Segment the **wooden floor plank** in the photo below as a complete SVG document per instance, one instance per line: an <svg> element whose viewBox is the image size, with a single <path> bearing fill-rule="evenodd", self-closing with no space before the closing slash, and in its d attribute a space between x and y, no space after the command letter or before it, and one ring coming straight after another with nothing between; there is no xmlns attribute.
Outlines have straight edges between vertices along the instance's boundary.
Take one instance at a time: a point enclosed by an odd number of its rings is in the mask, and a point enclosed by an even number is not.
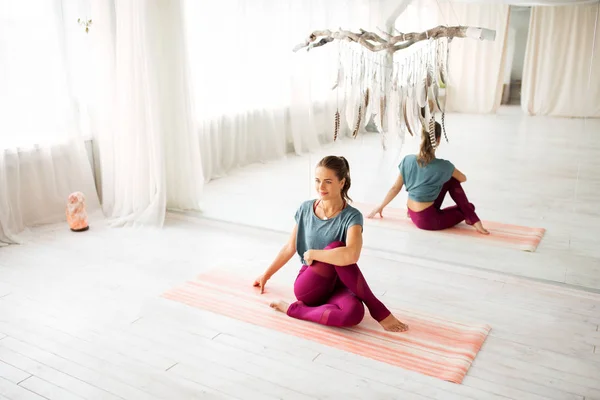
<svg viewBox="0 0 600 400"><path fill-rule="evenodd" d="M65 373L28 358L20 354L2 346L0 342L0 360L6 363L14 366L66 390L87 399L106 399L115 400L120 398L105 391L77 379Z"/></svg>
<svg viewBox="0 0 600 400"><path fill-rule="evenodd" d="M44 397L34 393L27 389L7 380L0 376L0 394L6 398L10 400L44 400Z"/></svg>
<svg viewBox="0 0 600 400"><path fill-rule="evenodd" d="M0 342L0 359L4 360L9 363L16 358L26 358L32 361L36 364L40 364L48 367L47 373L53 375L60 375L60 377L71 382L78 381L75 386L81 386L80 383L88 383L85 386L86 391L93 391L95 395L102 395L103 398L118 398L118 396L125 396L125 398L156 399L147 394L132 387L98 374L93 371L49 353L35 348L13 338L9 337ZM52 382L53 377L45 378L46 373L43 375L38 372L31 373L45 380ZM72 388L70 384L66 389L75 393L76 388ZM100 388L99 392L89 388L91 387ZM65 387L59 384L56 384L56 386ZM31 371L31 366L27 368Z"/></svg>
<svg viewBox="0 0 600 400"><path fill-rule="evenodd" d="M18 385L46 399L51 400L79 400L83 398L78 396L77 396L63 389L41 379L35 376L31 376Z"/></svg>
<svg viewBox="0 0 600 400"><path fill-rule="evenodd" d="M497 338L489 337L484 346L488 353L500 355L504 357L537 365L538 366L550 368L571 374L592 379L600 377L600 363L591 360L565 355L560 353L538 348L528 346ZM600 379L594 387L600 390Z"/></svg>
<svg viewBox="0 0 600 400"><path fill-rule="evenodd" d="M247 353L244 358L233 348L227 348L215 341L214 346L220 346L219 351L210 356L211 363L207 359L212 342L204 341L210 347L202 347L201 351L189 350L194 346L198 346L199 337L189 337L188 342L182 341L182 332L177 332L176 337L171 337L164 328L157 330L154 326L148 331L140 330L138 324L132 324L131 337L127 337L127 332L121 331L103 331L102 335L87 331L78 332L78 335L88 338L94 343L92 337L108 336L114 342L124 345L118 350L131 357L144 351L155 354L152 349L164 347L168 345L170 349L169 354L176 358L179 354L190 364L201 357L205 357L204 368L200 373L197 367L186 366L182 363L177 363L173 368L169 369L169 373L173 373L194 368L198 373L194 381L204 383L219 392L235 395L249 391L247 387L240 387L236 382L245 376L244 384L251 382L263 390L271 388L260 383L263 377L269 377L271 386L279 381L288 386L297 386L295 390L309 390L303 385L298 386L297 379L298 371L294 374L289 374L285 377L278 378L278 373L286 372L285 364L289 362L289 357L277 355L277 359L281 360L281 364L274 369L267 363L253 364L251 368L254 373L247 375L231 367L240 367L241 360L250 361L254 358L263 354ZM276 397L293 398L305 398L298 394L287 391L286 387L280 387L273 393ZM377 393L388 388L384 385L370 385L368 390ZM72 360L80 360L72 355L72 351L61 349L61 355ZM125 376L129 375L125 365L121 365L121 374ZM98 369L89 362L78 361L87 367ZM231 352L230 360L224 364L221 359ZM335 371L328 371L328 374L321 371L319 375L331 375L334 380ZM174 347L172 343L188 343L183 347ZM315 371L316 366L309 366L304 371ZM360 386L354 386L353 391L360 389L367 390ZM129 351L140 346L145 346L136 351ZM275 356L274 352L269 352L270 358ZM224 385L214 386L219 382L224 382ZM415 399L418 395L407 393ZM398 392L396 388L389 389ZM214 373L221 373L217 377ZM336 379L349 379L339 377ZM185 377L190 376L179 374Z"/></svg>
<svg viewBox="0 0 600 400"><path fill-rule="evenodd" d="M473 375L477 374L476 370L482 370L504 376L510 379L522 379L553 389L582 396L586 398L600 398L600 391L598 388L598 380L593 378L584 377L555 369L537 365L538 364L516 360L493 353L481 352L478 356L474 363L473 370Z"/></svg>
<svg viewBox="0 0 600 400"><path fill-rule="evenodd" d="M476 377L471 376L465 378L464 385L473 388L477 388L489 393L497 394L497 395L512 399L533 400L549 400L545 395L539 395L532 392L528 389L524 390L517 388L511 384L502 384ZM579 396L579 400L583 400L583 396Z"/></svg>
<svg viewBox="0 0 600 400"><path fill-rule="evenodd" d="M209 396L209 388L196 385L188 381L175 379L171 376L165 373L165 369L154 369L138 361L121 348L115 351L115 346L98 346L94 343L85 341L49 328L38 327L32 328L30 324L26 333L17 329L12 330L18 338L30 345L53 353L60 354L61 357L102 374L129 384L139 389L161 398L169 398L176 397L189 399L202 398L219 398L223 396Z"/></svg>
<svg viewBox="0 0 600 400"><path fill-rule="evenodd" d="M0 377L1 377L13 383L18 384L26 379L32 375L28 373L4 362L0 361Z"/></svg>
<svg viewBox="0 0 600 400"><path fill-rule="evenodd" d="M526 372L518 376L512 376L508 375L501 369L496 367L492 370L488 370L483 368L474 368L466 379L475 378L479 378L488 382L493 382L505 388L512 388L520 390L524 392L536 394L548 400L583 400L584 396L571 393L527 380L531 377Z"/></svg>

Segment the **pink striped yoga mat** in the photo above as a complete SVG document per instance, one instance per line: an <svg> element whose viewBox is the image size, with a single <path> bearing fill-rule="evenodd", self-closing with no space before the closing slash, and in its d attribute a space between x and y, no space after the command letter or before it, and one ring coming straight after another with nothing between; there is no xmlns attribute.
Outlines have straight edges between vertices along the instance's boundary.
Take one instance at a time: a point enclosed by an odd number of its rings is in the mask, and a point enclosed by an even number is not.
<svg viewBox="0 0 600 400"><path fill-rule="evenodd" d="M366 313L362 323L352 328L334 328L292 318L269 307L269 301L283 299L292 302L294 298L291 285L284 285L269 281L265 293L261 295L258 288L252 287L253 278L235 273L213 270L198 276L196 280L187 282L164 293L162 297L197 308L209 311L252 324L275 330L389 364L455 383L461 383L487 336L491 328L486 324L473 325L447 320L441 317L424 314L409 310L393 310L393 314L411 327L407 333L388 333Z"/></svg>
<svg viewBox="0 0 600 400"><path fill-rule="evenodd" d="M442 234L474 238L488 243L530 252L535 252L545 233L545 228L536 228L498 223L489 221L482 221L485 227L490 231L490 235L484 235L480 234L472 227L462 223L452 228L441 231L436 231L435 234ZM404 231L418 229L407 215L407 210L390 207L386 207L383 212L383 219L378 214L373 220L366 217L377 205L354 202L351 205L360 210L364 217L366 224Z"/></svg>

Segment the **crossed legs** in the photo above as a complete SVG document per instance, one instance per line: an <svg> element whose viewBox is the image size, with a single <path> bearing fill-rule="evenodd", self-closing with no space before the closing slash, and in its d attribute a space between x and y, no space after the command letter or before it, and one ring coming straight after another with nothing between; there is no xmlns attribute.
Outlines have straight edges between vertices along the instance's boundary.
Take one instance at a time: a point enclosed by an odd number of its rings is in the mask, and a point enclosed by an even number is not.
<svg viewBox="0 0 600 400"><path fill-rule="evenodd" d="M365 312L363 304L367 307L371 316L387 330L394 331L403 331L408 328L395 318L382 302L375 297L360 270L356 264L341 267L316 261L309 266L303 266L294 283L294 292L298 301L288 305L282 302L275 302L270 305L294 318L310 321L329 326L346 327L359 324L363 318ZM325 248L326 250L344 246L343 242L334 242Z"/></svg>
<svg viewBox="0 0 600 400"><path fill-rule="evenodd" d="M428 230L443 230L455 226L464 220L467 225L472 225L481 233L490 233L483 227L479 218L475 212L475 207L468 199L459 181L454 178L452 178L445 183L433 205L424 210L417 212L409 210L409 215L415 225L421 229ZM442 209L441 207L447 193L448 193L457 205Z"/></svg>

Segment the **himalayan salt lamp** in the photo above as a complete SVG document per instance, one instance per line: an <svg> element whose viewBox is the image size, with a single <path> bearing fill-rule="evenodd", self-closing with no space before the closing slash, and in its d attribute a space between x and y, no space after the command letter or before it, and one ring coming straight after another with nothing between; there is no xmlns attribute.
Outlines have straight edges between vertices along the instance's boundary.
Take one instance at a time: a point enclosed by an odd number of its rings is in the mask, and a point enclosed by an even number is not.
<svg viewBox="0 0 600 400"><path fill-rule="evenodd" d="M85 207L85 197L83 193L79 192L75 192L69 195L66 210L67 221L71 230L77 232L85 231L89 229L86 210Z"/></svg>

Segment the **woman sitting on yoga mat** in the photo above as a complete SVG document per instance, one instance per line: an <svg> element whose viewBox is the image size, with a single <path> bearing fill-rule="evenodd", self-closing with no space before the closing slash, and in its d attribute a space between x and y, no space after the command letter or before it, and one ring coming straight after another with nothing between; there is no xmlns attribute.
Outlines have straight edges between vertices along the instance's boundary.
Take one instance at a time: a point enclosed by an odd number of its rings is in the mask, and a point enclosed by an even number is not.
<svg viewBox="0 0 600 400"><path fill-rule="evenodd" d="M291 259L297 251L303 264L294 283L294 291L297 301L291 304L280 301L271 303L271 307L291 317L330 326L347 327L359 324L364 316L364 303L372 316L387 331L402 332L409 328L394 317L391 313L374 295L367 284L357 264L361 252L362 242L363 216L358 210L347 203L349 199L348 192L351 185L348 162L344 157L328 156L319 161L316 170L315 187L320 196L318 200L309 200L302 203L295 215L296 224L288 241L265 272L255 280L254 285L259 287L262 294L268 280Z"/></svg>
<svg viewBox="0 0 600 400"><path fill-rule="evenodd" d="M389 191L381 205L377 207L367 216L371 218L378 214L382 217L383 209L397 196L404 184L408 193L408 213L412 221L418 228L426 230L441 230L455 226L464 220L468 225L472 225L479 232L483 234L489 234L476 214L474 205L469 202L460 182L466 182L466 176L453 166L451 162L435 157L435 149L432 145L428 132L423 130L419 155L406 155L399 166L400 173L395 183ZM441 207L447 192L457 205L442 209ZM441 136L441 125L435 122L435 138L439 146Z"/></svg>

